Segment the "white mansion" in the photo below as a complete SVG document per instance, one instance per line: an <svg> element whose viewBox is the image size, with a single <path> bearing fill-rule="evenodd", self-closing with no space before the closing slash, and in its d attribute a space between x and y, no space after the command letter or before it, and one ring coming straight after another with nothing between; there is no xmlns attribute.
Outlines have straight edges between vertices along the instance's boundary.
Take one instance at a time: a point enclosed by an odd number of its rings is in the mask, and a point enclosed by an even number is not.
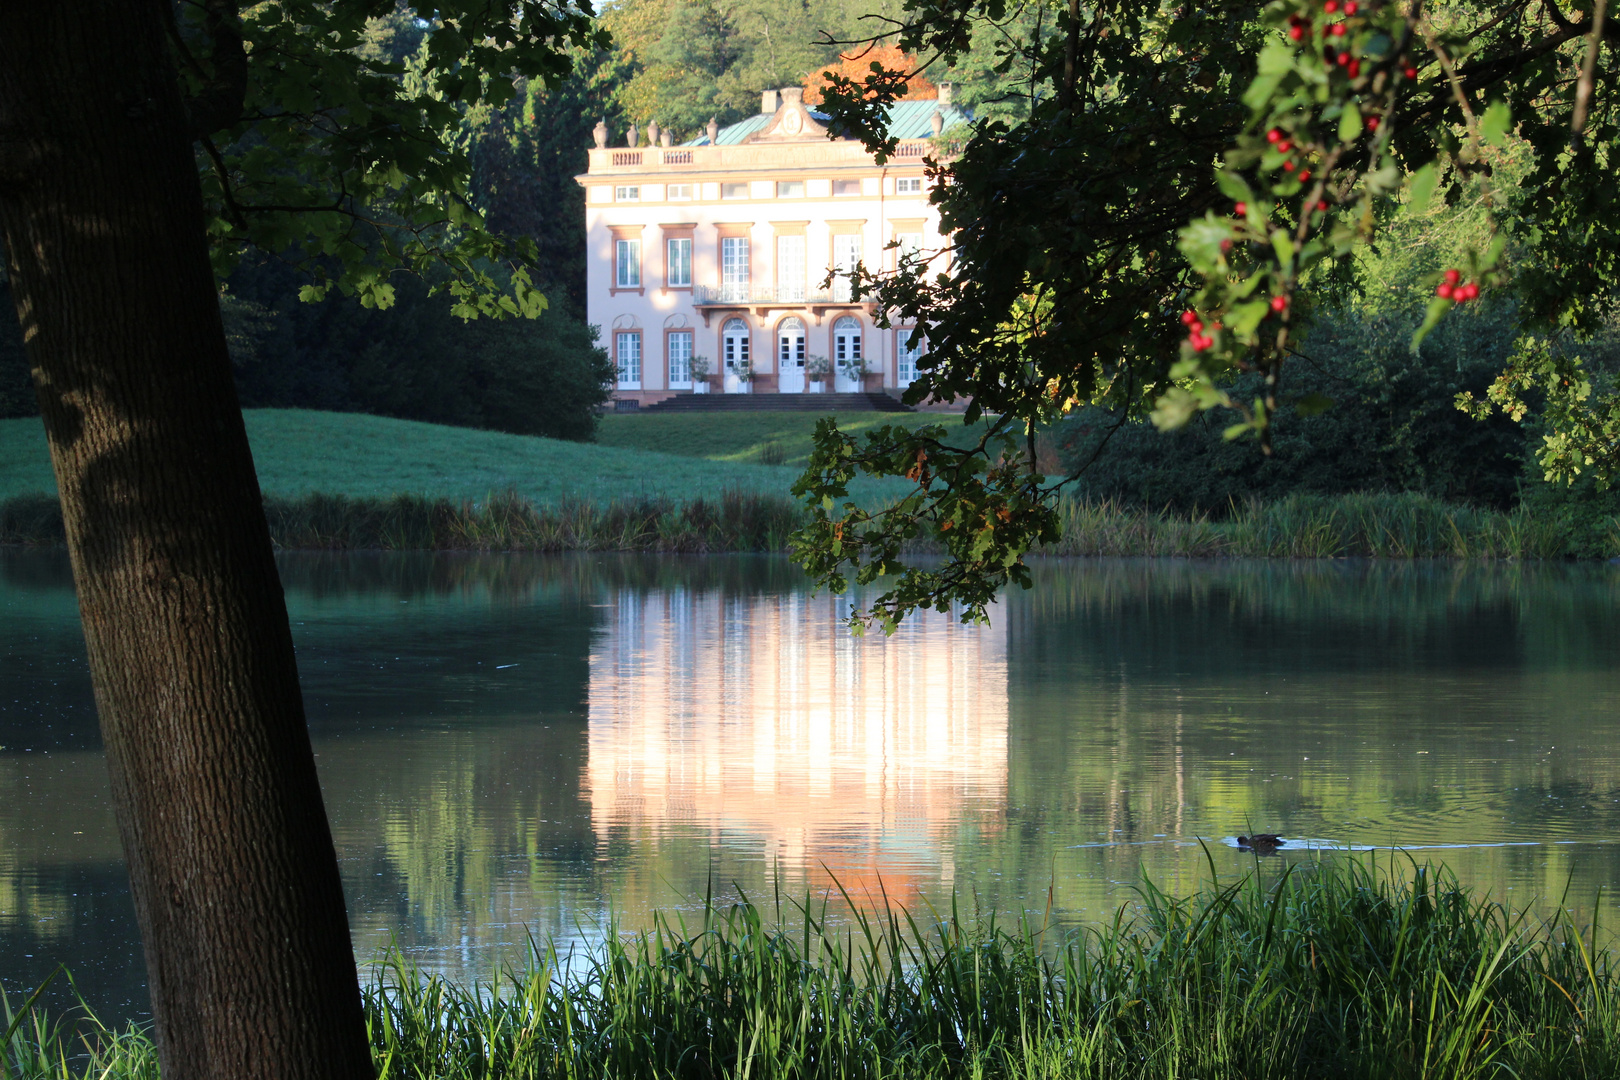
<svg viewBox="0 0 1620 1080"><path fill-rule="evenodd" d="M890 133L900 140L897 155L878 167L856 139L828 139L824 116L805 107L799 88L765 92L762 113L722 129L711 121L707 136L676 148L650 124L646 145L638 147L640 132L631 130L626 148L608 148L606 126L599 125L587 172L576 179L587 190L588 320L602 327L619 372L615 398L645 404L686 392L765 393L899 389L911 383L921 346L909 348L910 328L878 330L869 303L851 301L847 281L822 289L829 269L893 269L898 251L941 252L945 247L925 186L923 163L933 138L969 118L951 102L947 85L938 100L901 101L889 108Z"/></svg>

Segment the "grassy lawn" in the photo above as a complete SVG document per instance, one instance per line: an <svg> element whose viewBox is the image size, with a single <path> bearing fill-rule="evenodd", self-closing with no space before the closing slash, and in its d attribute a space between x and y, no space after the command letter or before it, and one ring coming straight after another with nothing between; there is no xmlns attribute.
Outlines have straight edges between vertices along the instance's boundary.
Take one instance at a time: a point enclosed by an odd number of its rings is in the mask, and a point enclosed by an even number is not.
<svg viewBox="0 0 1620 1080"><path fill-rule="evenodd" d="M782 463L800 468L806 464L811 447L811 436L820 417L812 413L782 412L725 414L610 414L603 417L597 437L600 445L700 458L719 462L758 463L779 452ZM960 414L851 412L837 416L841 430L858 435L882 426L898 424L913 428L937 422L953 432L964 432ZM975 425L970 431L977 433L983 425Z"/></svg>
<svg viewBox="0 0 1620 1080"><path fill-rule="evenodd" d="M353 414L295 410L248 410L245 415L262 489L267 495L293 498L319 492L361 498L407 493L478 501L493 493L513 491L541 506L576 498L605 501L664 496L680 499L732 490L786 496L799 471L791 465L766 466L751 459L743 448L763 442L773 424L798 433L806 452L814 417L763 418L756 430L732 430L735 421L757 422L754 417L626 417L632 422L698 420L697 427L671 427L665 438L653 427L640 428L640 443L629 437L614 438L618 417L606 417L602 444L582 444ZM0 420L0 499L56 490L39 419ZM868 484L855 490L858 499L876 498L901 488ZM718 453L698 453L704 439ZM858 414L861 421L884 414Z"/></svg>

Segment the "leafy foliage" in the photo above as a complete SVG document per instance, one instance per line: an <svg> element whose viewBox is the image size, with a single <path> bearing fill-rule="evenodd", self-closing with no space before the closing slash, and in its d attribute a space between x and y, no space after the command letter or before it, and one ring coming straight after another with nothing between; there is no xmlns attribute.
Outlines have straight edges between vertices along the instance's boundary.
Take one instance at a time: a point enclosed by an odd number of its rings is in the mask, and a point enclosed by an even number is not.
<svg viewBox="0 0 1620 1080"><path fill-rule="evenodd" d="M592 23L590 4L527 0L423 2L419 0L294 0L241 7L227 0L178 5L172 35L188 97L217 268L223 277L248 248L294 257L311 278L305 295L318 300L334 285L370 306L387 306L394 298L391 271L402 266L422 276L437 268L436 281L455 297L458 314L538 315L545 302L530 280L533 246L498 238L469 202L470 157L455 137L467 110L500 107L514 95L517 77L558 85L571 71L570 48L602 47L607 39ZM420 42L409 61L400 61L400 36ZM490 267L503 261L513 265L510 275L497 275Z"/></svg>
<svg viewBox="0 0 1620 1080"><path fill-rule="evenodd" d="M563 303L553 305L534 319L462 321L443 298L430 296L430 285L407 274L395 274L396 303L388 310L367 309L357 298L333 296L314 302L299 302L291 270L273 262L240 267L223 304L243 406L305 407L349 411L558 438L588 440L594 435L598 409L607 401L614 368L589 328Z"/></svg>
<svg viewBox="0 0 1620 1080"><path fill-rule="evenodd" d="M1033 57L1032 82L1052 86L1023 124L984 120L954 160L932 164L942 222L954 235L954 263L946 273L858 273L854 285L897 325L925 325L930 349L909 398L970 399L969 413L1000 416L983 446L956 451L926 448L917 434L869 444L857 455L834 428L822 435L802 492L818 520L796 549L820 580L834 587L877 566L900 577L874 608L886 626L912 606L962 603L965 617L983 617L982 597L1020 576L1021 555L1050 530L1049 506L1090 462L1075 460L1070 478L1049 485L1036 472L1032 432L1086 406L1109 411L1114 431L1149 413L1160 427L1182 427L1201 414L1224 416L1224 438L1253 435L1267 453L1302 334L1321 313L1369 283L1356 255L1393 219L1477 195L1486 210L1481 229L1418 282L1432 297L1414 328L1419 339L1478 289L1517 295L1517 319L1566 340L1593 332L1613 277L1612 153L1616 115L1609 83L1580 76L1583 56L1613 53L1595 37L1587 4L1567 19L1552 4L1406 5L1350 0L1293 0L1196 8L1132 0L1094 8L1049 6L1054 30L1011 55ZM1541 452L1546 469L1599 465L1612 418L1551 360L1521 361L1495 398L1510 409L1529 386L1556 399L1545 415L1569 435ZM985 29L1008 24L1008 8L995 0L911 0L899 42L906 50L953 63ZM1012 515L998 526L996 564L922 572L889 556L915 528L1004 508ZM845 463L902 474L924 449L931 454L932 484L893 516L842 530L835 489ZM877 72L860 81L835 79L823 105L883 159L882 107L897 97L907 72ZM973 455L996 455L999 467L1022 469L1016 510L982 472L953 467ZM1492 177L1521 141L1531 149L1511 186ZM1589 94L1584 134L1570 137L1580 86ZM1023 452L991 449L1007 435L1025 439ZM1579 270L1557 284L1551 274L1579 260ZM1435 384L1399 393L1442 392Z"/></svg>

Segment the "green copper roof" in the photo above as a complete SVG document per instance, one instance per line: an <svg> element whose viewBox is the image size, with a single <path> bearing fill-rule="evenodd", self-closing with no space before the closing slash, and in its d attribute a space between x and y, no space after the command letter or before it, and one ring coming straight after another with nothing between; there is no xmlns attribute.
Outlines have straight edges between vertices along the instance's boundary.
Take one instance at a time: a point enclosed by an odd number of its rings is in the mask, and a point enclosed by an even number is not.
<svg viewBox="0 0 1620 1080"><path fill-rule="evenodd" d="M898 102L888 107L888 131L893 137L904 140L932 138L931 118L936 110L942 114L945 130L972 121L970 113L954 105L940 105L936 100L912 100ZM715 143L720 146L741 144L748 136L764 129L775 114L760 113L719 130ZM706 135L682 144L686 146L707 146L709 141ZM826 114L810 110L810 115L819 121L825 122L828 118Z"/></svg>

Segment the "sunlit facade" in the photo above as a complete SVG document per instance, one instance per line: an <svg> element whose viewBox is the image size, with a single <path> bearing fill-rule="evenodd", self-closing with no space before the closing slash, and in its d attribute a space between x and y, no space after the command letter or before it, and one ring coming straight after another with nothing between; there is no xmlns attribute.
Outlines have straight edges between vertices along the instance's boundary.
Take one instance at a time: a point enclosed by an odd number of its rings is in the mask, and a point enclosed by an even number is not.
<svg viewBox="0 0 1620 1080"><path fill-rule="evenodd" d="M599 126L587 173L576 178L586 188L588 321L600 327L618 371L615 398L649 404L678 393L775 393L899 391L913 380L923 343L912 327L878 328L871 304L853 300L846 280L825 284L832 270L893 270L903 251L942 261L946 247L924 173L924 158L941 153L935 139L969 119L950 99L948 84L938 100L903 101L890 107L890 132L899 139L896 155L880 167L856 139L828 139L825 116L806 107L798 88L766 92L760 114L677 147L654 125L628 133L625 146L609 147L606 126Z"/></svg>

